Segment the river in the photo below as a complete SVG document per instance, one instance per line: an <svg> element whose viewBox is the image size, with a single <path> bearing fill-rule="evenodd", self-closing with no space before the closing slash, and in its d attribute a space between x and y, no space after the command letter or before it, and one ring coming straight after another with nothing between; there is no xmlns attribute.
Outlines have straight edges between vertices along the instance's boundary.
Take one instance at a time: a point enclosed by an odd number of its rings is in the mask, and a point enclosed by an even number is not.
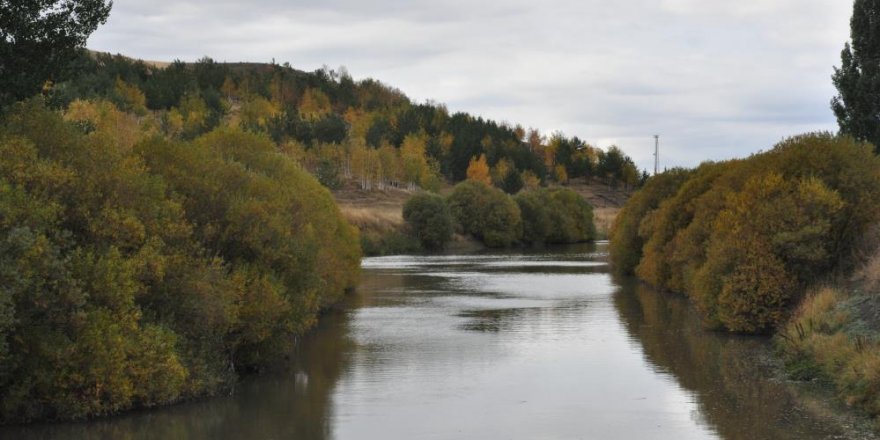
<svg viewBox="0 0 880 440"><path fill-rule="evenodd" d="M612 277L605 262L604 243L542 252L497 253L460 256L402 256L364 259L362 283L341 308L324 316L318 328L300 342L296 355L282 371L245 379L234 394L91 422L0 428L0 439L164 439L189 438L296 439L799 439L865 438L851 429L852 418L841 414L801 385L791 385L777 377L767 339L733 336L704 331L685 299L659 293L633 280Z"/></svg>

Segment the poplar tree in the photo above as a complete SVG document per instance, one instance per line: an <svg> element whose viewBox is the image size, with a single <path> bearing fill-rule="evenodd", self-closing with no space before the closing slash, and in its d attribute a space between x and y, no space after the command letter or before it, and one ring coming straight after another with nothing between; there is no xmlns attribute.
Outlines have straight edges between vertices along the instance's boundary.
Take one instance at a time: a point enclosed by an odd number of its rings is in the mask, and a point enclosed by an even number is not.
<svg viewBox="0 0 880 440"><path fill-rule="evenodd" d="M876 152L880 143L880 0L855 0L851 22L851 42L846 43L841 55L841 67L836 67L832 79L839 94L832 99L831 106L837 118L841 133L850 135L860 140L868 141L874 144Z"/></svg>

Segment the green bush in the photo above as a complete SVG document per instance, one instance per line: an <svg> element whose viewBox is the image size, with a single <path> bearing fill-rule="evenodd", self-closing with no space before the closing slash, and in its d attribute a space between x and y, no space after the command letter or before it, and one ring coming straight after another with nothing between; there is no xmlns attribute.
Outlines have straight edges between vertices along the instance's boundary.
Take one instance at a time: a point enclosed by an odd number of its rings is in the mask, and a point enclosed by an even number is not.
<svg viewBox="0 0 880 440"><path fill-rule="evenodd" d="M564 188L555 188L520 192L514 199L520 208L523 224L522 241L534 245L576 243L594 240L596 236L592 207L574 191Z"/></svg>
<svg viewBox="0 0 880 440"><path fill-rule="evenodd" d="M408 200L405 204L403 210L403 217L411 229L412 233L417 237L424 248L430 250L436 250L441 249L451 240L453 232L453 220L445 201L439 195L427 193L419 193Z"/></svg>
<svg viewBox="0 0 880 440"><path fill-rule="evenodd" d="M515 202L506 194L502 191L479 182L471 181L466 181L456 185L447 200L448 205L453 217L463 232L472 235L490 247L507 247L518 241L522 233L522 226L520 210Z"/></svg>

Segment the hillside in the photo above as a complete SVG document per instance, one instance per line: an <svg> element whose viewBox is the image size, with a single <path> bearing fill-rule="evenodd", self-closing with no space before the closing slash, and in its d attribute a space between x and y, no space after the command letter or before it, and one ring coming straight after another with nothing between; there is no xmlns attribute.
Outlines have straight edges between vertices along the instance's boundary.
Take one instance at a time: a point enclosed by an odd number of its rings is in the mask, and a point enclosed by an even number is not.
<svg viewBox="0 0 880 440"><path fill-rule="evenodd" d="M331 189L341 182L355 180L363 190L382 189L386 186L433 189L463 181L472 162L483 157L494 184L512 195L528 184L561 184L586 177L615 186L636 187L648 176L638 170L631 159L615 146L604 150L558 132L547 134L516 124L501 123L462 112L451 113L442 104L413 102L402 92L373 79L354 80L344 68L304 72L287 65L248 63L218 63L206 57L194 63L145 61L93 52L83 52L77 63L76 75L45 91L51 105L63 109L78 100L108 100L123 110L142 116L151 112L162 135L185 140L193 139L226 124L270 137Z"/></svg>
<svg viewBox="0 0 880 440"><path fill-rule="evenodd" d="M639 173L631 159L615 146L604 150L558 132L546 136L537 130L476 117L463 112L451 113L441 104L412 102L404 93L373 79L355 80L342 68L305 72L286 65L251 63L218 63L206 57L194 63L135 60L121 55L83 52L77 76L46 91L51 105L63 109L84 102L108 102L126 113L135 115L142 126L170 139L185 141L196 139L220 127L235 127L270 138L282 153L296 161L333 192L346 218L369 236L391 238L395 249L408 249L410 245L402 234L401 208L407 197L419 188L439 192L465 179L476 162L498 187L511 195L525 187L569 185L594 206L600 239L606 237L612 221L627 198L628 191L614 188L633 188L642 184L648 175Z"/></svg>

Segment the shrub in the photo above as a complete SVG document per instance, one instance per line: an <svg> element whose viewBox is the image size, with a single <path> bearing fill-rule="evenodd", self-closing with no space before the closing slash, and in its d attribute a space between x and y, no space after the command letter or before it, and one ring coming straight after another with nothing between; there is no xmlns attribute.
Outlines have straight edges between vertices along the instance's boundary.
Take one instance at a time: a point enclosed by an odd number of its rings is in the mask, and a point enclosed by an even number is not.
<svg viewBox="0 0 880 440"><path fill-rule="evenodd" d="M474 181L466 181L459 184L454 188L447 201L451 213L463 232L474 236L490 247L507 247L516 242L522 234L521 214L517 205L511 198L502 191L491 187L483 183Z"/></svg>
<svg viewBox="0 0 880 440"><path fill-rule="evenodd" d="M770 331L783 322L805 287L835 270L852 268L858 240L880 216L880 159L874 156L870 147L847 138L820 133L795 137L782 142L769 152L742 160L705 164L693 172L665 173L650 179L643 189L630 199L615 222L612 232L611 259L617 270L626 273L634 269L638 276L660 288L686 292L696 303L708 325L739 332L753 333Z"/></svg>
<svg viewBox="0 0 880 440"><path fill-rule="evenodd" d="M674 194L689 176L691 172L681 169L674 169L653 177L648 180L643 188L630 198L613 223L611 233L610 257L614 270L621 274L632 274L641 259L645 239L639 235L639 227L643 219L664 200Z"/></svg>
<svg viewBox="0 0 880 440"><path fill-rule="evenodd" d="M321 308L335 301L353 284L360 264L357 232L343 220L328 191L264 137L236 130L218 130L191 142L174 142L155 137L132 146L123 139L138 139L137 126L104 124L88 135L36 100L13 106L0 125L0 423L47 419L83 418L216 393L230 386L239 372L281 359L293 337L313 325ZM108 103L107 115L117 111Z"/></svg>
<svg viewBox="0 0 880 440"><path fill-rule="evenodd" d="M520 192L514 199L519 207L523 222L523 230L522 241L535 245L542 245L546 243L575 243L589 241L595 239L596 233L593 217L592 207L574 191L564 188L555 188Z"/></svg>
<svg viewBox="0 0 880 440"><path fill-rule="evenodd" d="M422 246L426 249L433 250L442 249L452 237L453 227L452 217L444 200L439 195L427 193L420 193L408 199L403 209L403 217L410 227L412 232L419 240Z"/></svg>

